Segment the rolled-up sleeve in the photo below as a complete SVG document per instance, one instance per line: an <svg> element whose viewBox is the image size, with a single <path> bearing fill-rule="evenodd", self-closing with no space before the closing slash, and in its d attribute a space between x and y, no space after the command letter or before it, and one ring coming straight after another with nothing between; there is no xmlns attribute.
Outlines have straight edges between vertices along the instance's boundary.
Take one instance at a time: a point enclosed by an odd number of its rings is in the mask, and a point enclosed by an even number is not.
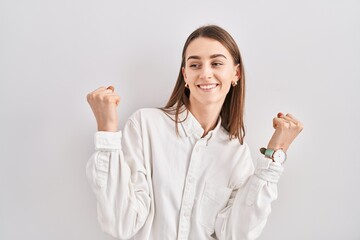
<svg viewBox="0 0 360 240"><path fill-rule="evenodd" d="M91 187L95 194L97 202L97 208L98 220L103 231L108 233L117 238L124 239L128 239L135 235L144 224L149 214L151 200L144 161L140 129L135 122L129 119L124 128L124 132L106 132L100 131L96 132L94 138L95 148L95 152L88 161L86 167L86 174Z"/></svg>
<svg viewBox="0 0 360 240"><path fill-rule="evenodd" d="M255 171L250 172L247 178L234 189L227 206L217 215L215 227L215 233L218 239L223 240L237 239L238 240L246 240L255 239L259 237L266 223L271 210L271 203L277 199L277 184L284 169L282 165L273 162L269 159L264 157L259 157L257 163ZM250 153L246 154L246 156L249 167L247 169L254 169L250 155Z"/></svg>

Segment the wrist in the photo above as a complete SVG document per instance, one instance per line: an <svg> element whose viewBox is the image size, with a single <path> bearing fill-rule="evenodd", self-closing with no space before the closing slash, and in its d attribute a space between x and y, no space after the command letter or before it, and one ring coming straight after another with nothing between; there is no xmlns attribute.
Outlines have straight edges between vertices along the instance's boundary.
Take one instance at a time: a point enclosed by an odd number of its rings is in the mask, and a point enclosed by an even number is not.
<svg viewBox="0 0 360 240"><path fill-rule="evenodd" d="M284 150L280 148L276 149L266 148L260 148L260 152L265 155L265 157L270 159L273 161L271 162L280 163L282 166L286 160L287 156Z"/></svg>
<svg viewBox="0 0 360 240"><path fill-rule="evenodd" d="M266 149L270 149L276 151L280 149L284 151L285 153L287 149L284 145L268 145Z"/></svg>
<svg viewBox="0 0 360 240"><path fill-rule="evenodd" d="M118 127L117 126L109 125L98 125L97 129L99 130L97 131L102 131L113 132L117 132L118 130L117 131Z"/></svg>

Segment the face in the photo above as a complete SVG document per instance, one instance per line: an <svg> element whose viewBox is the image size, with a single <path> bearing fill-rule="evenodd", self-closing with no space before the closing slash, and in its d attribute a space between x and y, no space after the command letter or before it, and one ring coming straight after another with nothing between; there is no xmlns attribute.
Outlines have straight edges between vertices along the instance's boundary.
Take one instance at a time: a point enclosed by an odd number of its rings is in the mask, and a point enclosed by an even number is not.
<svg viewBox="0 0 360 240"><path fill-rule="evenodd" d="M226 48L218 41L208 38L200 37L192 41L188 46L185 53L185 67L182 68L182 72L184 77L185 82L189 85L190 95L189 99L192 106L196 105L199 106L203 105L216 104L221 107L230 88L232 82L237 82L240 76L239 64L235 65L233 59L233 58Z"/></svg>

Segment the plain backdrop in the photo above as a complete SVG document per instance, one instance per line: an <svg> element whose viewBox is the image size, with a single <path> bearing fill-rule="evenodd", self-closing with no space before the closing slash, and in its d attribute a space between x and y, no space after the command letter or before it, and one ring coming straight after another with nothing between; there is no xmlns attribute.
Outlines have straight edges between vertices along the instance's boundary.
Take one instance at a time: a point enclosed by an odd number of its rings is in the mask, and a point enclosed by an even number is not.
<svg viewBox="0 0 360 240"><path fill-rule="evenodd" d="M272 213L260 239L298 240L351 240L360 239L360 161L359 152L360 114L359 110L360 70L360 1L313 0L293 1L280 0L226 1L173 1L57 0L0 0L0 141L0 240L30 239L43 240L113 239L100 230L96 215L96 201L85 176L85 165L94 150L95 119L86 100L86 95L100 86L114 85L122 98L118 113L121 129L131 113L140 108L164 106L170 95L179 71L182 47L188 35L198 27L207 24L218 24L230 32L240 47L246 70L246 137L255 160L259 155L259 148L266 145L273 132L272 119L279 111L292 113L306 126L289 150L285 171L279 183L279 198L272 206Z"/></svg>

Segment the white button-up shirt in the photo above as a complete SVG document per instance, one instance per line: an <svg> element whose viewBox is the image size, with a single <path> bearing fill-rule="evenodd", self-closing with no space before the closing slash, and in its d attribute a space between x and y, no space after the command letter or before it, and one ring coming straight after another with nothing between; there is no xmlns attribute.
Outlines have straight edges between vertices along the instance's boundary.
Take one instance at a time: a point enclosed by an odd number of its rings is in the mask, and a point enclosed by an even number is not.
<svg viewBox="0 0 360 240"><path fill-rule="evenodd" d="M271 210L271 202L277 198L277 183L284 167L260 156L255 170L247 143L241 145L237 139L229 140L228 132L222 127L220 118L215 128L202 137L204 131L199 123L189 111L185 111L179 115L182 122L178 124L179 135L175 132L174 116L169 116L159 109L141 109L134 113L127 122L122 132L107 132L99 131L95 133L95 152L88 161L86 169L88 179L97 199L98 220L102 229L113 236L122 239L157 240L180 240L225 239L240 240L257 238L263 230Z"/></svg>

